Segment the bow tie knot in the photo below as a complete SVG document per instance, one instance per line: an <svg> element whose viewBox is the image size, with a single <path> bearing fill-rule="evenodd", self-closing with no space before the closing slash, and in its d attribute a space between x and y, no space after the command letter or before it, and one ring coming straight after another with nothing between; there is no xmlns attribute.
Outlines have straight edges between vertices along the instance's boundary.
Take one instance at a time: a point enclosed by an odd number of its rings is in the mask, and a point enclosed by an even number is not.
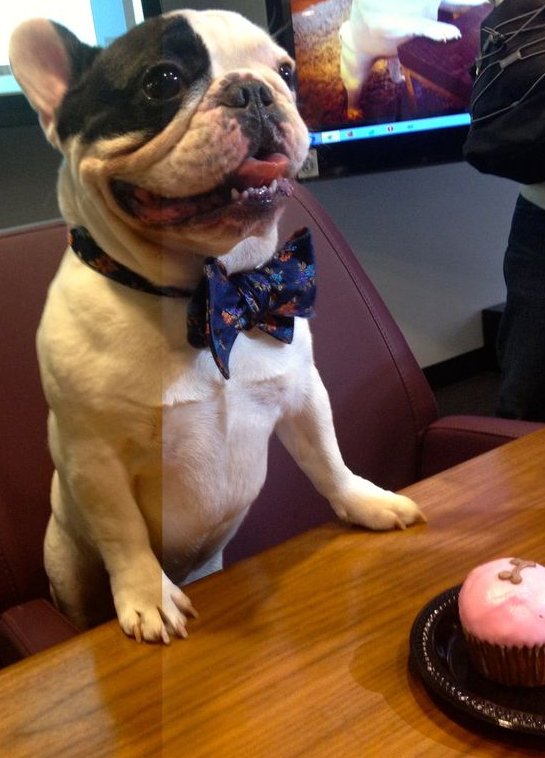
<svg viewBox="0 0 545 758"><path fill-rule="evenodd" d="M316 289L313 247L309 230L304 228L297 233L260 269L228 275L220 260L211 257L206 260L203 277L196 290L192 292L176 287L157 285L112 258L99 247L84 227L76 227L70 230L69 244L81 261L98 273L123 285L149 294L173 298L190 298L187 313L187 331L189 344L197 348L209 347L216 363L223 376L229 378L229 354L239 333L256 327L284 343L291 343L293 336L295 316L307 318L312 315Z"/></svg>
<svg viewBox="0 0 545 758"><path fill-rule="evenodd" d="M229 378L229 357L231 349L239 333L257 327L271 336L285 343L292 343L295 316L308 318L312 314L315 295L315 271L313 250L309 230L302 230L292 237L286 244L267 264L256 270L228 275L224 266L219 259L209 258L205 264L203 277L188 306L188 340L193 347L209 347L216 363L223 376Z"/></svg>

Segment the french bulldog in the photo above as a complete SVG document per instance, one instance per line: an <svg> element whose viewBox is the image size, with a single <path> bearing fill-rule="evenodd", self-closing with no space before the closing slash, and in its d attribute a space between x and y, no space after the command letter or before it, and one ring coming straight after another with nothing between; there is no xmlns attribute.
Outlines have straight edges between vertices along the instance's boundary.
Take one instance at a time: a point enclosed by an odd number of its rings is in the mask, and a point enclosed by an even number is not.
<svg viewBox="0 0 545 758"><path fill-rule="evenodd" d="M370 74L374 62L380 58L386 58L390 77L397 84L404 80L397 52L399 46L413 37L422 36L435 41L442 42L458 39L461 35L459 29L453 24L437 21L441 0L352 0L349 18L342 24L340 29L341 51L340 66L341 76L347 95L347 115L350 120L361 119L363 115L360 103L361 91ZM488 0L454 0L450 5L463 7L483 5Z"/></svg>
<svg viewBox="0 0 545 758"><path fill-rule="evenodd" d="M296 239L277 253L277 222L308 150L308 134L294 103L294 61L262 30L233 12L182 10L147 20L102 50L82 44L70 31L45 19L27 21L13 33L10 52L13 71L37 112L47 138L64 156L57 186L61 211L72 234L58 272L51 285L37 337L39 364L49 409L48 434L55 470L51 491L52 512L45 539L45 563L55 604L82 628L98 623L115 610L124 633L139 640L168 643L173 636L187 637L189 620L197 612L180 586L221 567L221 554L265 482L269 436L275 431L341 520L373 529L402 528L424 518L412 500L379 488L347 470L337 444L328 397L315 367L307 317L312 310L313 264L304 232L302 258L295 256ZM302 290L282 303L271 317L256 301L268 287L267 276L282 280L286 260ZM254 286L245 311L240 305L246 273ZM225 289L231 306L220 300ZM213 309L219 321L206 320Z"/></svg>

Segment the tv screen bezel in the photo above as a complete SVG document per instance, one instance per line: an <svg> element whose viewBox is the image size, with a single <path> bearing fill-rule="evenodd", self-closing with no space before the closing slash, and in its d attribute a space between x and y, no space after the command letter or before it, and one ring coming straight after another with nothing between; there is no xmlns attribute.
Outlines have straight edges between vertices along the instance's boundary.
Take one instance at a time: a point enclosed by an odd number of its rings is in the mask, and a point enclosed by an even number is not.
<svg viewBox="0 0 545 758"><path fill-rule="evenodd" d="M36 113L32 108L23 94L11 94L0 96L0 128L33 126L38 124L38 117ZM146 18L158 15L162 12L160 0L141 0L142 7L144 18ZM45 8L44 16L48 15Z"/></svg>
<svg viewBox="0 0 545 758"><path fill-rule="evenodd" d="M317 172L315 176L303 174L300 178L304 180L324 179L393 170L422 167L463 161L462 148L469 129L469 123L419 132L402 133L357 140L316 145ZM269 31L276 40L295 59L295 51L290 0L266 0L266 6Z"/></svg>

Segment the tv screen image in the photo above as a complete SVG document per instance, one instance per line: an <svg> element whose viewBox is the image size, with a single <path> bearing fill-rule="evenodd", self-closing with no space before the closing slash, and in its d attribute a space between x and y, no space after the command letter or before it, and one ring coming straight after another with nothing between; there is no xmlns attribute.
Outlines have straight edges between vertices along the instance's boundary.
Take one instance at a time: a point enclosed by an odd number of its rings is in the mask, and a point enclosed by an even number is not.
<svg viewBox="0 0 545 758"><path fill-rule="evenodd" d="M472 69L479 50L481 21L493 10L491 3L474 0L431 3L427 0L268 0L268 14L271 30L297 61L298 105L311 135L311 151L302 178L313 178L422 165L461 159L461 149L470 120L468 108L472 85ZM361 83L351 105L345 85L354 72L342 75L347 64L360 73ZM447 33L456 38L445 42L431 37Z"/></svg>

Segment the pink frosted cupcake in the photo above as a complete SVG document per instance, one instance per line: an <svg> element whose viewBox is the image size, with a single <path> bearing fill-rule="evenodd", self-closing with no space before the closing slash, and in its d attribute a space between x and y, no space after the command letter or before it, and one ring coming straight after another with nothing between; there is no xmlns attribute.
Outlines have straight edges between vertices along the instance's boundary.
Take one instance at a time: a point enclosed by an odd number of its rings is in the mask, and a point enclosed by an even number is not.
<svg viewBox="0 0 545 758"><path fill-rule="evenodd" d="M458 600L460 620L468 646L470 660L478 671L488 678L503 684L517 686L545 686L545 567L534 562L513 558L503 558L478 566L469 573L461 589Z"/></svg>

